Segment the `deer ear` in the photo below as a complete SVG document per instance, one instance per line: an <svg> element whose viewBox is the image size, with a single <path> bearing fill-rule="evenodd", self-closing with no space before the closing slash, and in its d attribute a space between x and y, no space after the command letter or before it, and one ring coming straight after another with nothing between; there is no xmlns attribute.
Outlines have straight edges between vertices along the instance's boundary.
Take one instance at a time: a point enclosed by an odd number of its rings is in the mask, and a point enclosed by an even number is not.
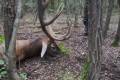
<svg viewBox="0 0 120 80"><path fill-rule="evenodd" d="M48 43L43 40L42 41L42 49L41 53L41 57L42 59L45 54L47 50L48 44Z"/></svg>

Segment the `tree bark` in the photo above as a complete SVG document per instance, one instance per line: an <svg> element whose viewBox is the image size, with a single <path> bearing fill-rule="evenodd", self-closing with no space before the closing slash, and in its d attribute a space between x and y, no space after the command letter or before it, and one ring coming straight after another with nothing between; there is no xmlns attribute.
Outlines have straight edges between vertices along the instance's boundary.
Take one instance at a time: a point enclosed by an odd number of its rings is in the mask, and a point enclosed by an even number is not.
<svg viewBox="0 0 120 80"><path fill-rule="evenodd" d="M15 0L5 0L4 11L4 32L5 38L6 50L5 52L7 56L8 60L5 60L8 62L6 62L8 66L8 76L9 78L7 79L12 80L20 80L20 79L16 71L16 61L15 52L16 48L15 50L16 45L15 47L16 43L16 35L19 24L19 22L21 11L21 0L17 0L15 3ZM17 14L15 11L15 5L17 5Z"/></svg>
<svg viewBox="0 0 120 80"><path fill-rule="evenodd" d="M15 18L15 0L3 0L4 2L3 8L4 7L3 11L4 13L3 12L4 16L4 28L3 26L4 30L5 37L5 41L6 45L5 43L6 50L7 52L11 38L13 29L13 26Z"/></svg>
<svg viewBox="0 0 120 80"><path fill-rule="evenodd" d="M120 16L119 18L118 27L116 35L116 38L115 38L119 43L120 39Z"/></svg>
<svg viewBox="0 0 120 80"><path fill-rule="evenodd" d="M114 5L114 0L108 0L109 2L108 10L107 11L107 15L104 27L103 28L103 38L105 38L107 34L107 30L108 31L111 18L112 12Z"/></svg>
<svg viewBox="0 0 120 80"><path fill-rule="evenodd" d="M119 6L120 8L120 0L117 0Z"/></svg>
<svg viewBox="0 0 120 80"><path fill-rule="evenodd" d="M119 14L119 19L117 32L115 38L114 42L111 44L114 46L119 46L120 38L120 16ZM120 1L118 0L118 4L120 8Z"/></svg>
<svg viewBox="0 0 120 80"><path fill-rule="evenodd" d="M79 14L78 10L77 10L79 6L78 5L78 1L76 0L74 0L75 5L74 6L74 27L76 27L77 29L78 25L78 18Z"/></svg>
<svg viewBox="0 0 120 80"><path fill-rule="evenodd" d="M102 32L101 19L102 21L101 16L101 9L102 11L101 7L102 8L101 4L102 6L101 1L103 0L89 0L88 5L89 5L88 10L88 27L89 25L88 30L88 45L89 55L90 69L88 75L88 80L99 80L100 78L101 65L102 57Z"/></svg>
<svg viewBox="0 0 120 80"><path fill-rule="evenodd" d="M88 1L90 0L85 0L84 9L84 16L83 21L85 28L84 27L85 33L88 33Z"/></svg>

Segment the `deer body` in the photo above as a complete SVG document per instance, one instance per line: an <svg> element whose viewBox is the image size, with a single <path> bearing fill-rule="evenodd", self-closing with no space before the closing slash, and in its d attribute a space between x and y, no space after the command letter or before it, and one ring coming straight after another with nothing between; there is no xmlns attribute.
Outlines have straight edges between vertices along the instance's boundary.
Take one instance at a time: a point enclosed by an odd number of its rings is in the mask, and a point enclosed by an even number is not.
<svg viewBox="0 0 120 80"><path fill-rule="evenodd" d="M40 57L43 57L46 52L48 45L50 41L49 42L49 38L45 38L47 37L43 38L39 38L35 40L31 41L32 40L16 40L16 61L20 61L26 59L26 58L30 58L34 56L43 55ZM3 49L6 47L3 47L3 43L1 46L0 44L0 52L1 58L4 54ZM43 52L42 54L40 53ZM44 42L44 46L43 44Z"/></svg>

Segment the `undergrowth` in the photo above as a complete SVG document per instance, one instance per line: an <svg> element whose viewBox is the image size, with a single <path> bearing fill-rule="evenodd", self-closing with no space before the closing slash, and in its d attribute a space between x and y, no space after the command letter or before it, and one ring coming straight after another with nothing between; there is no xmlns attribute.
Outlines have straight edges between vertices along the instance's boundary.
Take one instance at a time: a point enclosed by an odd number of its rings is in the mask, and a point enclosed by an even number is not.
<svg viewBox="0 0 120 80"><path fill-rule="evenodd" d="M88 57L85 63L84 63L82 71L80 76L80 80L88 80L88 75L90 67L90 61Z"/></svg>
<svg viewBox="0 0 120 80"><path fill-rule="evenodd" d="M0 35L0 44L4 42L5 40L4 36L2 35Z"/></svg>
<svg viewBox="0 0 120 80"><path fill-rule="evenodd" d="M7 70L6 65L4 60L0 59L0 80L2 80L2 78L6 78L7 74Z"/></svg>
<svg viewBox="0 0 120 80"><path fill-rule="evenodd" d="M28 74L24 72L20 72L19 75L22 80L27 80L28 79L27 75Z"/></svg>
<svg viewBox="0 0 120 80"><path fill-rule="evenodd" d="M62 71L59 73L58 80L75 80L74 76L75 78L75 75L69 71L64 71L63 73Z"/></svg>
<svg viewBox="0 0 120 80"><path fill-rule="evenodd" d="M111 45L111 46L115 47L119 47L120 45L119 46L120 40L119 39L115 39Z"/></svg>
<svg viewBox="0 0 120 80"><path fill-rule="evenodd" d="M8 77L8 71L7 66L4 60L0 59L0 80L6 80ZM27 73L23 72L19 72L18 75L20 76L21 80L27 80L28 78L27 77Z"/></svg>
<svg viewBox="0 0 120 80"><path fill-rule="evenodd" d="M63 54L65 55L69 55L70 51L70 49L65 47L64 43L60 43L58 46Z"/></svg>

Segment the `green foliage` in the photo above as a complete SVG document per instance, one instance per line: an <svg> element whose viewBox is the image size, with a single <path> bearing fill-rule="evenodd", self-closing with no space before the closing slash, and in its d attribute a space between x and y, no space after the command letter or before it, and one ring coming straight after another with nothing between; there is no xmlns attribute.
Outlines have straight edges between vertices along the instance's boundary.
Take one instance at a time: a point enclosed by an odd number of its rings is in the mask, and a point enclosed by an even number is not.
<svg viewBox="0 0 120 80"><path fill-rule="evenodd" d="M4 79L5 77L6 79L8 74L7 67L4 60L0 60L0 80ZM27 73L23 72L20 72L19 75L22 80L27 80L28 78L27 77Z"/></svg>
<svg viewBox="0 0 120 80"><path fill-rule="evenodd" d="M30 12L34 10L37 6L36 5L36 0L23 0L23 3L22 8L23 6L22 13L23 15L28 12Z"/></svg>
<svg viewBox="0 0 120 80"><path fill-rule="evenodd" d="M20 73L19 74L20 78L23 80L27 80L28 78L27 79L27 74L28 73L22 72Z"/></svg>
<svg viewBox="0 0 120 80"><path fill-rule="evenodd" d="M0 35L0 44L4 42L5 40L4 36L2 35Z"/></svg>
<svg viewBox="0 0 120 80"><path fill-rule="evenodd" d="M36 6L36 1L34 0L24 0L24 6L29 7L27 8L32 8Z"/></svg>
<svg viewBox="0 0 120 80"><path fill-rule="evenodd" d="M88 74L90 67L90 63L91 63L89 59L87 58L86 62L84 63L83 68L81 73L80 80L88 80L87 77L88 79Z"/></svg>
<svg viewBox="0 0 120 80"><path fill-rule="evenodd" d="M5 67L1 68L0 69L0 79L6 77L7 76L7 72Z"/></svg>
<svg viewBox="0 0 120 80"><path fill-rule="evenodd" d="M63 10L59 8L64 8L64 0L51 0L51 2L48 7L48 11L51 12L57 12L61 10Z"/></svg>
<svg viewBox="0 0 120 80"><path fill-rule="evenodd" d="M64 44L65 43L61 43L58 45L60 49L63 54L68 55L70 53L70 49L65 47Z"/></svg>
<svg viewBox="0 0 120 80"><path fill-rule="evenodd" d="M6 65L4 61L5 60L0 60L0 79L5 78L7 75L7 70Z"/></svg>
<svg viewBox="0 0 120 80"><path fill-rule="evenodd" d="M114 40L114 42L110 45L114 47L119 47L119 41L118 40Z"/></svg>
<svg viewBox="0 0 120 80"><path fill-rule="evenodd" d="M5 64L4 60L1 60L0 58L0 65L4 65Z"/></svg>

